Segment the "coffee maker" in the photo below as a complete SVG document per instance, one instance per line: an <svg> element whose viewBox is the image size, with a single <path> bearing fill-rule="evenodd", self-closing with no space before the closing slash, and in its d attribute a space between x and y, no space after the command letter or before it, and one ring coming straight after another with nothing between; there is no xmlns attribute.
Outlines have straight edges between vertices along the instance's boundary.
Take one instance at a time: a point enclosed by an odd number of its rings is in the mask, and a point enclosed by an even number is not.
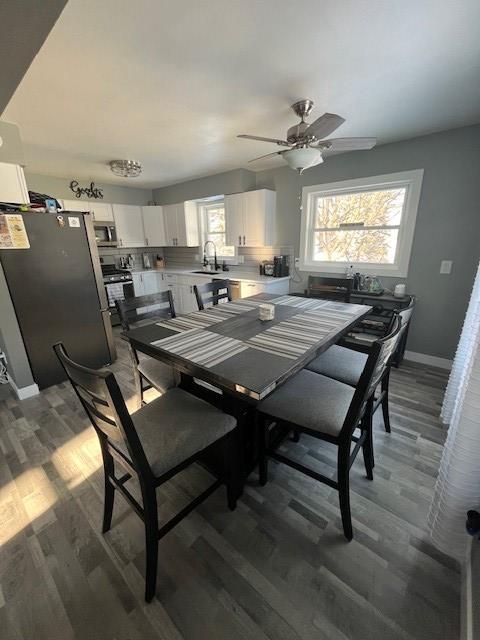
<svg viewBox="0 0 480 640"><path fill-rule="evenodd" d="M273 269L273 277L284 277L289 276L289 256L285 255L281 255L279 256L275 256L273 260L274 264Z"/></svg>

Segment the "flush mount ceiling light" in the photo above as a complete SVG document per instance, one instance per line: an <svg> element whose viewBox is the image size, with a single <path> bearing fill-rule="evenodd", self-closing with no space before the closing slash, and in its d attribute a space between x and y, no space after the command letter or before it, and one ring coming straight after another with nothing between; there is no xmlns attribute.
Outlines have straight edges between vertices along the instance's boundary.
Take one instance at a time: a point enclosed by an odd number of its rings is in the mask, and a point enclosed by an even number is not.
<svg viewBox="0 0 480 640"><path fill-rule="evenodd" d="M112 172L116 175L123 177L138 177L142 171L142 166L139 162L132 160L127 160L119 159L110 161L110 167Z"/></svg>
<svg viewBox="0 0 480 640"><path fill-rule="evenodd" d="M285 139L276 139L246 134L242 134L236 137L277 144L291 149L274 152L249 161L253 162L265 158L280 155L290 167L301 173L307 169L323 162L323 156L331 153L340 152L371 149L376 143L376 138L344 138L324 139L344 123L345 119L338 115L329 113L324 114L311 123L304 121L309 115L314 105L313 100L305 99L295 103L290 107L300 119L299 123L289 128Z"/></svg>

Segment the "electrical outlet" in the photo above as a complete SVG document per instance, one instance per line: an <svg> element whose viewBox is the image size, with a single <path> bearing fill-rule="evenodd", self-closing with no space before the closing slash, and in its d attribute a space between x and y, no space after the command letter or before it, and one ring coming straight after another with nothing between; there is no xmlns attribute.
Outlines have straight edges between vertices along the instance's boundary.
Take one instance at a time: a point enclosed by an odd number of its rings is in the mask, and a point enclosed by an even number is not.
<svg viewBox="0 0 480 640"><path fill-rule="evenodd" d="M443 260L441 261L440 270L440 274L447 274L447 275L451 274L453 262L450 260Z"/></svg>

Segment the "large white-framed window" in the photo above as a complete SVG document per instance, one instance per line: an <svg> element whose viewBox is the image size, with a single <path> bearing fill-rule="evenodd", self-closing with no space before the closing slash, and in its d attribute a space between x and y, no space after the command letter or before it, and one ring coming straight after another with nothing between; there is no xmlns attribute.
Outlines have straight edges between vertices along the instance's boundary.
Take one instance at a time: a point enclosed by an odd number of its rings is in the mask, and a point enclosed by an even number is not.
<svg viewBox="0 0 480 640"><path fill-rule="evenodd" d="M236 257L236 247L227 245L226 242L226 224L224 198L208 201L198 202L201 233L203 241L202 244L209 240L214 242L217 250L217 258L230 259ZM214 252L211 243L207 247L207 256L212 257Z"/></svg>
<svg viewBox="0 0 480 640"><path fill-rule="evenodd" d="M372 275L406 277L407 274L424 169L415 170L338 182L304 187L302 193L302 212L300 246L300 269L306 271L342 273L351 265L357 270Z"/></svg>

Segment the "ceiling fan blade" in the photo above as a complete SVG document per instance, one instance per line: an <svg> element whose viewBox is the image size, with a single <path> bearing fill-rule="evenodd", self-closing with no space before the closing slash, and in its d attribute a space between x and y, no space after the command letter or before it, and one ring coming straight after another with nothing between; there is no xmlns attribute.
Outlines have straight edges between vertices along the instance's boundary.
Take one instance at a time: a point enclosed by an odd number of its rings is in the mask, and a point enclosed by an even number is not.
<svg viewBox="0 0 480 640"><path fill-rule="evenodd" d="M346 151L364 150L368 150L374 147L377 141L375 137L354 137L350 138L340 138L328 140L321 140L316 146L323 149L322 153L327 154Z"/></svg>
<svg viewBox="0 0 480 640"><path fill-rule="evenodd" d="M277 139L273 139L264 137L257 136L245 134L241 134L236 136L239 138L254 140L274 143L278 145L285 146L290 146L290 144L286 141Z"/></svg>
<svg viewBox="0 0 480 640"><path fill-rule="evenodd" d="M278 151L276 152L275 152L264 155L261 156L248 161L249 163L252 162L266 158L271 157L278 155L281 155L286 152L282 151Z"/></svg>
<svg viewBox="0 0 480 640"><path fill-rule="evenodd" d="M324 114L311 123L305 131L303 135L313 135L317 138L321 139L329 135L344 123L346 120L337 114L325 113Z"/></svg>

